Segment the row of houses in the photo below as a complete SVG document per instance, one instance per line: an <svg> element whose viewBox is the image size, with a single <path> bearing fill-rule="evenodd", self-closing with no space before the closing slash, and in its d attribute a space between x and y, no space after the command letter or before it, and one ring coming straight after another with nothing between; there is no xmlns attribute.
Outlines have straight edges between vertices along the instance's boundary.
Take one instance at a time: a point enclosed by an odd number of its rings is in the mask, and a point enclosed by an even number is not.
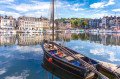
<svg viewBox="0 0 120 79"><path fill-rule="evenodd" d="M87 20L88 26L87 24L86 28L96 29L97 28L106 29L115 27L119 29L120 29L120 17L115 17L117 16L112 17L114 16L108 17L109 16L104 16L104 17L99 19L95 19Z"/></svg>
<svg viewBox="0 0 120 79"><path fill-rule="evenodd" d="M2 16L0 16L0 29L12 30L16 28L19 30L38 30L49 29L50 27L50 23L49 19L41 16L40 18L32 17L28 17L24 16L18 17L18 19L13 18L13 16L9 16L5 15L4 17Z"/></svg>
<svg viewBox="0 0 120 79"><path fill-rule="evenodd" d="M63 20L65 21L59 20L61 21L57 21L56 24L56 29L58 30L62 30L71 29L71 21L69 20Z"/></svg>
<svg viewBox="0 0 120 79"><path fill-rule="evenodd" d="M11 16L9 16L5 15L5 17L1 16L0 17L0 29L9 29L7 30L11 29L26 30L35 30L40 31L46 29L44 30L48 30L52 29L52 26L49 19L41 16L40 18L33 17L21 16L17 18L19 19L16 19ZM65 29L69 27L71 27L71 22L68 20L64 20L66 21L56 22L55 23L55 27L57 30L62 29L62 30Z"/></svg>
<svg viewBox="0 0 120 79"><path fill-rule="evenodd" d="M39 30L40 31L44 29L50 29L50 23L49 19L41 16L40 18L33 17L29 17L23 16L21 17L19 17L18 20L18 26L19 30Z"/></svg>
<svg viewBox="0 0 120 79"><path fill-rule="evenodd" d="M5 14L5 17L1 16L0 17L0 29L14 29L14 28L16 25L16 19L11 16L6 16Z"/></svg>

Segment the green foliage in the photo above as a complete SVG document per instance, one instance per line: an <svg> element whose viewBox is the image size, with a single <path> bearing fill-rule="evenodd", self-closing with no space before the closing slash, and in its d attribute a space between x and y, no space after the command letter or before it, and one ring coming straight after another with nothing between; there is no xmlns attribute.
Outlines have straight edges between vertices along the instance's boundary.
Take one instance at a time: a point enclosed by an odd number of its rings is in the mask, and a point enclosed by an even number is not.
<svg viewBox="0 0 120 79"><path fill-rule="evenodd" d="M82 26L84 29L86 25L87 25L89 24L85 21L82 22Z"/></svg>
<svg viewBox="0 0 120 79"><path fill-rule="evenodd" d="M71 22L71 24L73 28L80 28L78 27L82 28L80 27L86 27L84 26L88 24L86 23L88 22L84 21L80 24L79 22L83 20L90 20L90 18L60 18L62 19L57 19L54 21L61 21L70 20Z"/></svg>
<svg viewBox="0 0 120 79"><path fill-rule="evenodd" d="M88 39L88 36L87 35L83 33L84 34L77 34L79 35L75 34L71 34L73 35L71 36L73 40L78 40L79 39L84 40L84 41Z"/></svg>
<svg viewBox="0 0 120 79"><path fill-rule="evenodd" d="M79 23L78 25L77 23L77 27L80 27Z"/></svg>
<svg viewBox="0 0 120 79"><path fill-rule="evenodd" d="M75 28L75 24L73 22L72 27Z"/></svg>
<svg viewBox="0 0 120 79"><path fill-rule="evenodd" d="M79 38L82 40L87 40L88 38L89 37L85 34L79 34Z"/></svg>
<svg viewBox="0 0 120 79"><path fill-rule="evenodd" d="M71 36L73 40L78 40L79 38L79 36L75 34L71 34L73 35Z"/></svg>
<svg viewBox="0 0 120 79"><path fill-rule="evenodd" d="M78 22L76 21L74 21L75 26L77 26Z"/></svg>

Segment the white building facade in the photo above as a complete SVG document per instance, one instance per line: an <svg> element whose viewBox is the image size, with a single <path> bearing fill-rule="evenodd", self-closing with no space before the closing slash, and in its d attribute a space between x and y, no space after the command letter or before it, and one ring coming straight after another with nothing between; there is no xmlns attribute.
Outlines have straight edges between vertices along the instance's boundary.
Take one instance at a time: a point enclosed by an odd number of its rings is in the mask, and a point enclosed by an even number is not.
<svg viewBox="0 0 120 79"><path fill-rule="evenodd" d="M106 18L104 16L102 19L102 28L106 28Z"/></svg>
<svg viewBox="0 0 120 79"><path fill-rule="evenodd" d="M41 18L29 17L23 16L18 18L18 22L19 30L30 30L28 31L33 30L38 31L42 31L43 29L44 27L44 29L49 28L50 24L49 25L49 20L48 19L43 17Z"/></svg>
<svg viewBox="0 0 120 79"><path fill-rule="evenodd" d="M1 15L0 20L0 28L3 29L14 29L14 28L16 25L16 21L12 16L8 16L2 17Z"/></svg>

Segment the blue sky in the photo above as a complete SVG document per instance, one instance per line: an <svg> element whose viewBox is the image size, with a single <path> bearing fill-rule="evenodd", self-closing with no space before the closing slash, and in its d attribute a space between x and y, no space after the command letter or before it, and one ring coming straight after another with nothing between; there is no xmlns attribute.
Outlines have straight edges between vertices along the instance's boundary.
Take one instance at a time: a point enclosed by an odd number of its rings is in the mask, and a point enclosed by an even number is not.
<svg viewBox="0 0 120 79"><path fill-rule="evenodd" d="M103 15L108 16L112 16L110 15L114 16L116 12L117 17L118 16L120 16L120 4L119 0L56 0L55 4L56 6L55 13L56 18L62 18L60 17L66 18L70 18L74 17L81 18L99 18L105 16ZM49 18L50 12L50 0L0 0L0 14L3 15L12 15L16 18L20 16L26 15L24 16L40 17L41 15Z"/></svg>

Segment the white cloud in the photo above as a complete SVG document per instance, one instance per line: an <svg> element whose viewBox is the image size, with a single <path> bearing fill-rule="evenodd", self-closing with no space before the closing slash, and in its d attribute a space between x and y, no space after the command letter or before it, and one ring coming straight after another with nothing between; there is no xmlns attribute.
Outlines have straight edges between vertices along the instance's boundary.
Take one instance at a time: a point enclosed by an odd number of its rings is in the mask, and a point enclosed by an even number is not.
<svg viewBox="0 0 120 79"><path fill-rule="evenodd" d="M105 16L105 15L109 16L111 14L106 11L100 11L94 12L96 11L92 10L90 11L89 12L87 16L86 14L86 18L99 18Z"/></svg>
<svg viewBox="0 0 120 79"><path fill-rule="evenodd" d="M77 8L73 7L73 8L70 9L75 11L86 10L82 8Z"/></svg>
<svg viewBox="0 0 120 79"><path fill-rule="evenodd" d="M20 16L20 14L15 12L5 11L0 11L0 14L4 15L13 16L16 18Z"/></svg>
<svg viewBox="0 0 120 79"><path fill-rule="evenodd" d="M90 52L91 53L95 55L105 55L105 53L104 49L91 49Z"/></svg>
<svg viewBox="0 0 120 79"><path fill-rule="evenodd" d="M73 50L75 50L79 48L79 46L76 46L72 47Z"/></svg>
<svg viewBox="0 0 120 79"><path fill-rule="evenodd" d="M91 53L95 55L101 55L106 56L104 55L108 56L107 55L109 56L108 60L113 61L111 62L120 61L120 59L118 59L114 56L116 55L115 52L114 52L107 50L106 50L102 48L100 49L101 48L97 49L91 49L90 52Z"/></svg>
<svg viewBox="0 0 120 79"><path fill-rule="evenodd" d="M70 6L71 10L77 11L84 10L86 9L84 9L79 7L84 5L86 4L81 4L75 3L77 4L74 4Z"/></svg>
<svg viewBox="0 0 120 79"><path fill-rule="evenodd" d="M7 58L12 57L14 56L9 53L0 53L0 56L3 56Z"/></svg>
<svg viewBox="0 0 120 79"><path fill-rule="evenodd" d="M42 49L38 47L37 48L28 46L15 46L17 47L13 48L13 50L20 51L22 53L35 52L40 52L40 55L42 53Z"/></svg>
<svg viewBox="0 0 120 79"><path fill-rule="evenodd" d="M50 5L50 3L48 2L44 2L32 1L32 4L26 4L24 3L19 5L15 5L13 4L9 6L6 7L11 8L20 12L24 12L31 11L40 10L44 11L42 10L48 10Z"/></svg>
<svg viewBox="0 0 120 79"><path fill-rule="evenodd" d="M120 61L120 59L117 59L115 56L114 52L109 52L110 57L111 58L107 59L113 62L116 61Z"/></svg>
<svg viewBox="0 0 120 79"><path fill-rule="evenodd" d="M120 9L113 9L112 11L116 12L120 12Z"/></svg>
<svg viewBox="0 0 120 79"><path fill-rule="evenodd" d="M28 72L30 72L28 70L24 70L21 74L20 76L8 76L4 78L6 79L25 79L29 76Z"/></svg>
<svg viewBox="0 0 120 79"><path fill-rule="evenodd" d="M0 69L0 75L4 74L6 71L6 69L2 68L4 69Z"/></svg>
<svg viewBox="0 0 120 79"><path fill-rule="evenodd" d="M7 3L7 4L15 1L13 0L0 0L0 3Z"/></svg>
<svg viewBox="0 0 120 79"><path fill-rule="evenodd" d="M115 4L114 0L109 0L109 2L108 3L104 2L102 2L94 3L90 5L90 8L105 8L103 7Z"/></svg>
<svg viewBox="0 0 120 79"><path fill-rule="evenodd" d="M48 11L44 12L46 11L38 11L34 12L29 12L24 14L25 16L38 17L43 16L48 16ZM48 18L49 17L47 17L47 18Z"/></svg>
<svg viewBox="0 0 120 79"><path fill-rule="evenodd" d="M104 6L104 2L99 2L97 3L92 4L91 3L90 8L103 8Z"/></svg>
<svg viewBox="0 0 120 79"><path fill-rule="evenodd" d="M114 0L109 0L109 2L104 6L107 6L115 4Z"/></svg>

